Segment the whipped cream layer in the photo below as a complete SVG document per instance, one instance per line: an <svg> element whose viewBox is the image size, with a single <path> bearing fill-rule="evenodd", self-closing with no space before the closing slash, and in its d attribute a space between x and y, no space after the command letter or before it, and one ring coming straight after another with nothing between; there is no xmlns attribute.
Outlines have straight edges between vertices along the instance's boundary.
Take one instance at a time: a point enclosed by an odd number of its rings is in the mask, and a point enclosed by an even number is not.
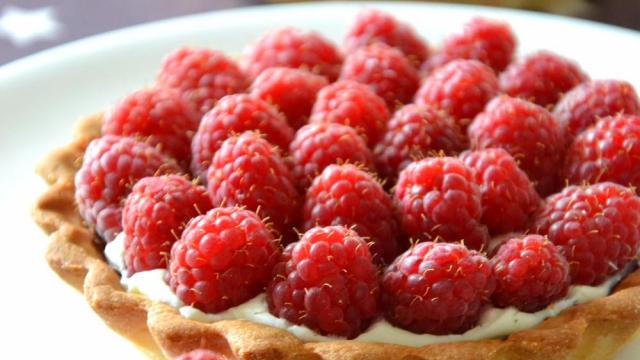
<svg viewBox="0 0 640 360"><path fill-rule="evenodd" d="M589 286L579 285L571 286L566 297L535 313L522 312L513 307L503 309L488 307L481 318L477 326L462 334L444 335L417 334L395 327L381 317L353 341L368 342L377 342L419 347L429 344L487 339L501 337L534 327L548 317L556 316L562 311L572 306L607 296L618 282L632 270L635 264L630 264L627 268L615 275L599 286ZM342 338L321 335L304 326L296 325L272 315L269 311L264 293L242 304L214 314L205 313L191 306L185 305L174 293L164 280L167 273L166 269L161 269L139 272L130 277L126 276L124 261L124 236L122 232L117 238L105 247L105 254L110 264L122 274L121 283L130 292L141 294L152 300L165 303L177 309L183 317L203 322L212 322L227 320L243 319L287 330L303 341L334 341Z"/></svg>

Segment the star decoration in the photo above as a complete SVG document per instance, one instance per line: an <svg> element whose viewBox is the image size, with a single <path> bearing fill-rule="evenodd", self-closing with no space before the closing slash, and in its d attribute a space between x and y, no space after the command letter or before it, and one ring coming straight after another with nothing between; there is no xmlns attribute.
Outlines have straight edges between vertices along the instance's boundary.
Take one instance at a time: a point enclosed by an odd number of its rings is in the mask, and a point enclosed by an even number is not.
<svg viewBox="0 0 640 360"><path fill-rule="evenodd" d="M62 25L55 19L55 13L51 7L46 7L35 9L25 9L13 6L6 6L0 14L0 38L6 38L12 42L15 46L26 46L39 40L54 40L60 33Z"/></svg>

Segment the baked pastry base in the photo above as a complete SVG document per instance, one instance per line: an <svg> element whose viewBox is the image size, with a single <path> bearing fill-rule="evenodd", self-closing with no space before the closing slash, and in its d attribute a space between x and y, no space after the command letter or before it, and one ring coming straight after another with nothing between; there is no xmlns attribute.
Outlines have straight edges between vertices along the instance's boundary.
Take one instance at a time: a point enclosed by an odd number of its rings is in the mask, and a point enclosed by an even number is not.
<svg viewBox="0 0 640 360"><path fill-rule="evenodd" d="M120 283L119 274L106 263L100 243L92 229L87 228L77 211L74 198L74 176L81 164L85 148L92 139L100 136L102 115L98 114L82 119L75 128L73 142L52 152L39 164L37 171L50 186L38 200L33 210L33 218L49 236L50 240L46 256L49 265L61 278L81 292L96 313L114 330L135 344L151 359L172 358L184 352L197 348L208 348L222 353L230 359L342 359L402 359L406 360L505 359L553 360L584 359L602 360L613 357L623 345L640 334L640 270L636 270L621 282L610 296L573 307L531 329L515 333L504 339L429 345L417 348L398 345L347 341L304 343L285 330L242 320L221 321L209 324L183 318L175 309L163 303L151 301L143 296L127 292Z"/></svg>

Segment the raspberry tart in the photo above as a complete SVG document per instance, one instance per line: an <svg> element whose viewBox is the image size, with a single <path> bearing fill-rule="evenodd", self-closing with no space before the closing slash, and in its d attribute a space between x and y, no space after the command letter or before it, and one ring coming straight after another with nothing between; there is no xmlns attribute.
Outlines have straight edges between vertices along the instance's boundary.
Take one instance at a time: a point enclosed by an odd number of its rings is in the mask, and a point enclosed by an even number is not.
<svg viewBox="0 0 640 360"><path fill-rule="evenodd" d="M378 10L366 10L355 19L341 49L319 33L290 28L273 30L247 47L239 62L215 50L180 48L170 54L159 71L157 83L126 96L111 108L80 120L72 142L50 153L37 168L50 187L35 204L34 219L51 238L46 257L53 270L78 290L107 325L138 346L149 358L228 359L609 359L640 333L640 198L636 193L637 181L638 97L632 85L622 80L590 80L574 61L546 51L514 57L517 41L508 24L476 17L435 51L408 24ZM420 69L430 72L420 86Z"/></svg>

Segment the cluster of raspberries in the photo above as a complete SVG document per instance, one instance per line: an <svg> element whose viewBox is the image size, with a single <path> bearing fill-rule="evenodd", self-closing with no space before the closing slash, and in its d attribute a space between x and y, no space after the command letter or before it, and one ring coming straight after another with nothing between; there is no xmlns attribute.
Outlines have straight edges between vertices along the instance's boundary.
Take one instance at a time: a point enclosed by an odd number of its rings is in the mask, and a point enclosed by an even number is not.
<svg viewBox="0 0 640 360"><path fill-rule="evenodd" d="M534 312L565 296L571 284L598 285L636 258L640 244L640 198L634 193L640 182L640 104L634 88L624 80L592 80L573 62L546 50L513 60L516 40L508 24L476 17L434 51L410 26L385 13L370 9L357 16L340 49L317 33L287 28L265 34L245 50L239 63L215 50L180 48L166 57L155 85L127 96L104 115L103 136L90 143L75 179L77 206L88 225L107 243L123 232L127 275L160 267L168 270L167 282L183 302L207 312L220 312L266 292L269 309L274 315L324 334L355 338L381 315L395 326L417 333L444 334L461 333L475 326L487 304Z"/></svg>

